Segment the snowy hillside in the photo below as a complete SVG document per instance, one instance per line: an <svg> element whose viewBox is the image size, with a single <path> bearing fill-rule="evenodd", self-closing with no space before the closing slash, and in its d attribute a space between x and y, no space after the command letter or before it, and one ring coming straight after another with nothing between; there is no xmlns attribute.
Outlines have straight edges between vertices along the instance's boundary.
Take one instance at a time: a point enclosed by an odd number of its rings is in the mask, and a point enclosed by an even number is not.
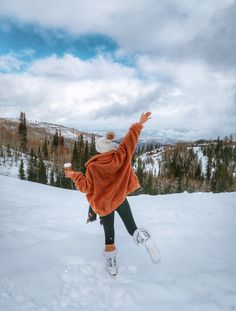
<svg viewBox="0 0 236 311"><path fill-rule="evenodd" d="M13 149L9 148L9 152L10 154L8 155L7 147L3 146L0 146L0 149L2 154L0 154L0 175L2 175L9 176L14 178L18 178L19 172L20 162L22 159L24 167L26 169L29 156L23 153L17 151Z"/></svg>
<svg viewBox="0 0 236 311"><path fill-rule="evenodd" d="M68 127L61 125L54 124L45 122L32 121L28 121L28 123L31 127L43 129L47 132L53 134L57 131L60 132L61 132L62 136L63 136L72 140L76 140L81 133L83 134L86 140L90 141L90 136L88 133L82 132L74 128Z"/></svg>
<svg viewBox="0 0 236 311"><path fill-rule="evenodd" d="M43 136L47 134L53 135L56 131L61 133L61 135L67 139L72 140L77 140L79 135L82 134L84 135L84 139L90 141L92 136L88 133L79 130L74 128L61 125L44 122L40 122L35 120L27 120L26 125L27 123L27 127L31 129L35 137L40 138L43 134ZM10 129L13 131L17 131L18 126L19 122L19 119L15 118L0 118L0 129L1 127L5 128Z"/></svg>
<svg viewBox="0 0 236 311"><path fill-rule="evenodd" d="M23 161L23 167L25 172L27 172L28 161L29 161L30 156L21 152L15 150L10 148L8 149L8 148L4 146L0 146L0 175L3 175L15 178L19 178L19 171L21 160ZM46 167L47 174L48 178L50 176L51 168L51 163L48 161L44 160L44 163ZM8 152L10 153L8 156Z"/></svg>
<svg viewBox="0 0 236 311"><path fill-rule="evenodd" d="M36 120L27 120L27 126L33 129L38 130L42 133L54 134L57 131L61 133L65 138L72 140L76 140L81 133L83 134L85 139L89 141L91 140L91 133L95 133L96 138L97 137L106 135L107 129L100 129L96 128L92 129L80 130L76 128L62 125L45 122L41 122ZM158 131L145 130L145 127L139 140L140 145L151 143L168 144L172 144L176 143L184 138L183 133L179 132L175 132L162 130ZM19 122L19 118L0 118L0 126L6 127L15 130L18 126ZM127 132L128 131L128 127L123 129L115 129L116 138L118 141L122 139Z"/></svg>
<svg viewBox="0 0 236 311"><path fill-rule="evenodd" d="M151 196L145 195L128 198L138 225L149 229L162 255L162 262L158 265L152 264L145 250L136 246L126 231L117 214L116 217L116 239L118 250L119 273L116 279L111 278L105 273L104 259L101 254L103 247L103 230L98 221L94 223L85 224L88 205L83 194L75 191L56 188L4 176L0 176L0 195L1 199L0 216L0 311L74 311L111 310L133 311L150 310L170 311L174 310L189 311L223 311L236 309L236 248L236 228L235 224L236 214L236 193L222 193L218 194L204 193Z"/></svg>
<svg viewBox="0 0 236 311"><path fill-rule="evenodd" d="M181 133L181 131L170 131L162 129L163 130L151 130L143 128L142 133L139 139L139 145L146 145L152 143L152 144L156 144L157 143L162 145L167 144L174 144L184 139L184 133ZM124 129L115 129L115 133L118 140L120 140L127 132L128 128ZM94 129L95 134L105 135L105 134L107 130L101 129Z"/></svg>
<svg viewBox="0 0 236 311"><path fill-rule="evenodd" d="M163 162L164 161L163 157L164 157L165 150L166 150L170 147L164 147L162 146L157 148L151 152L146 152L141 155L140 158L145 164L145 171L152 172L152 174L157 176L159 172L160 168L160 166ZM189 147L187 148L188 150L192 149L195 154L196 154L198 159L201 164L201 170L204 175L206 174L206 170L208 159L208 157L203 155L202 147L200 146L197 146L193 147Z"/></svg>

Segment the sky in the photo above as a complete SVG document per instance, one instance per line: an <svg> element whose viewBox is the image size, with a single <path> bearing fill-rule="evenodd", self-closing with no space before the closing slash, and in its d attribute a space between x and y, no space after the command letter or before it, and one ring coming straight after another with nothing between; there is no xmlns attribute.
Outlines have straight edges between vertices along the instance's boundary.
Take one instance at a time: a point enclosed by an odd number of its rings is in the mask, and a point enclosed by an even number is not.
<svg viewBox="0 0 236 311"><path fill-rule="evenodd" d="M43 0L39 1L23 0L0 0L0 117L18 117L21 111L25 112L27 119L55 123L75 127L80 130L91 131L113 129L128 129L131 124L138 121L142 111L152 111L152 118L145 126L145 130L151 133L164 133L175 138L192 139L225 137L236 132L236 1L228 0L202 0L198 1L180 0L117 0L85 1Z"/></svg>

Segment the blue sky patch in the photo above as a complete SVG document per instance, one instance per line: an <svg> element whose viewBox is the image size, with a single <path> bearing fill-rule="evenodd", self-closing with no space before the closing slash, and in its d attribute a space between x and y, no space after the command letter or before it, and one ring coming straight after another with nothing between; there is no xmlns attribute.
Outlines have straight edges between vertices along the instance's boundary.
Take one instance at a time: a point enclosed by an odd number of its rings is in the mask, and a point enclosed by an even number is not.
<svg viewBox="0 0 236 311"><path fill-rule="evenodd" d="M15 19L10 19L5 17L0 19L0 54L5 54L12 53L16 55L20 54L26 60L31 60L44 57L54 54L60 57L67 53L69 53L81 59L86 60L97 56L98 54L113 53L118 49L118 44L106 35L93 33L80 36L76 36L61 29L57 28L46 28L34 23L22 23ZM22 51L32 51L32 53L22 53Z"/></svg>

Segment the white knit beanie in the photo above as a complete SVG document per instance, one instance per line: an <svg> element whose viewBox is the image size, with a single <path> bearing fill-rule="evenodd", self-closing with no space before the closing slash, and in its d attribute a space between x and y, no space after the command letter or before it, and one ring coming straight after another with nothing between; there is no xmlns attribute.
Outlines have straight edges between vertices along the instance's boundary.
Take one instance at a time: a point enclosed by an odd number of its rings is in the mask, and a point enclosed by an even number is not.
<svg viewBox="0 0 236 311"><path fill-rule="evenodd" d="M109 131L106 135L107 136L97 139L95 142L96 151L99 153L102 153L117 149L117 145L118 146L113 140L115 137L115 135L113 131Z"/></svg>

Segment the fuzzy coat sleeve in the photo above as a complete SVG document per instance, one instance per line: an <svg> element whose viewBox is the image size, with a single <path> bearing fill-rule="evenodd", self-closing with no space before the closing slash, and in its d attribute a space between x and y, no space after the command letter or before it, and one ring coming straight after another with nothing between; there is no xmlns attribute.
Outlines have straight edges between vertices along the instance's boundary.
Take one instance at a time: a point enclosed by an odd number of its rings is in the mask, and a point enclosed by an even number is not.
<svg viewBox="0 0 236 311"><path fill-rule="evenodd" d="M88 170L87 169L86 175L80 172L73 172L73 174L71 176L72 181L76 184L75 185L76 189L77 189L84 193L93 193L93 185L92 176Z"/></svg>
<svg viewBox="0 0 236 311"><path fill-rule="evenodd" d="M120 144L117 150L117 152L120 156L122 158L126 158L130 160L131 161L133 155L135 150L138 139L139 136L143 127L139 122L132 124L132 125Z"/></svg>

